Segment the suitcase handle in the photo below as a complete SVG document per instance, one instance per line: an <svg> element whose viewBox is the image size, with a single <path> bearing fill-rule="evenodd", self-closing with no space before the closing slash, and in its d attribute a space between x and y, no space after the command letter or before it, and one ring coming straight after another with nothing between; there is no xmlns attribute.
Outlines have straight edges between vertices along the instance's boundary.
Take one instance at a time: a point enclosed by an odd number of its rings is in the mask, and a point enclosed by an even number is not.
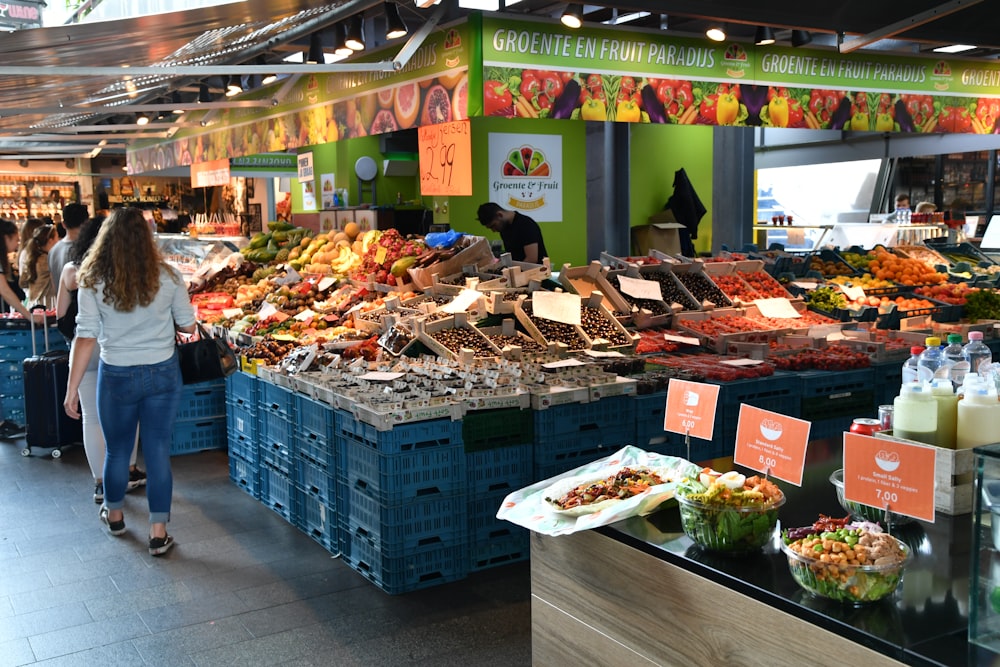
<svg viewBox="0 0 1000 667"><path fill-rule="evenodd" d="M37 357L37 346L35 332L35 328L34 311L29 311L29 315L28 320L29 320L32 346L32 355ZM48 324L47 315L42 328L44 340L45 352L49 352Z"/></svg>

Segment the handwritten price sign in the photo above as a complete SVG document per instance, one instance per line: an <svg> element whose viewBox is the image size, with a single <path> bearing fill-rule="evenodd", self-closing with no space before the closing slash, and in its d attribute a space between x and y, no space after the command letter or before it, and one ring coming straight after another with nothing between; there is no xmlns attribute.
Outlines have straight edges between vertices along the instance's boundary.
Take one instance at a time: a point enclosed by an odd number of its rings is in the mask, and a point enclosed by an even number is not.
<svg viewBox="0 0 1000 667"><path fill-rule="evenodd" d="M418 128L419 163L420 171L420 189L422 195L457 196L472 196L471 136L469 120L460 121L422 126Z"/></svg>

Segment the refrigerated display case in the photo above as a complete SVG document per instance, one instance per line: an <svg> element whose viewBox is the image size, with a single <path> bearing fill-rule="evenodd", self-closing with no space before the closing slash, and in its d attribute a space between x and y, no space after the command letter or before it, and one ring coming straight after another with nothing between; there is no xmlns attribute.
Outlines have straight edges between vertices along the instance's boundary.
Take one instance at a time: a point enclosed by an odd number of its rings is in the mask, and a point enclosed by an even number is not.
<svg viewBox="0 0 1000 667"><path fill-rule="evenodd" d="M193 238L184 234L157 234L156 239L161 252L168 263L176 268L188 282L202 266L220 262L247 245L250 240L241 236Z"/></svg>

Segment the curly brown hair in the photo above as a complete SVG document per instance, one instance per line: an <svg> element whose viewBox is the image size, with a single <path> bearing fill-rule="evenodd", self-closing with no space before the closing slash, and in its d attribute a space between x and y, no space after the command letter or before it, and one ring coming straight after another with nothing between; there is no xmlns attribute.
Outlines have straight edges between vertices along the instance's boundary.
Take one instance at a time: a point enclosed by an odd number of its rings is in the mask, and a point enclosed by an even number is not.
<svg viewBox="0 0 1000 667"><path fill-rule="evenodd" d="M139 209L132 207L113 209L102 225L97 237L78 270L78 282L81 287L96 289L103 282L103 301L121 312L130 312L137 306L147 306L153 301L160 287L160 269L168 266L164 261L153 238L150 227Z"/></svg>
<svg viewBox="0 0 1000 667"><path fill-rule="evenodd" d="M42 254L46 253L46 247L52 238L57 236L55 225L43 224L35 229L27 243L24 250L27 254L28 259L26 273L20 277L20 282L22 287L26 288L38 279L38 261Z"/></svg>

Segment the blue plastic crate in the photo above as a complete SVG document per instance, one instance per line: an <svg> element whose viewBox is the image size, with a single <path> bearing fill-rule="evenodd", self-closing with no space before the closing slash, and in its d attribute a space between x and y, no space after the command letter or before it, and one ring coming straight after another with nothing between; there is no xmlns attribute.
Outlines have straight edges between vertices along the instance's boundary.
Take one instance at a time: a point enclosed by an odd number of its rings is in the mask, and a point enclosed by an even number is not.
<svg viewBox="0 0 1000 667"><path fill-rule="evenodd" d="M227 427L232 431L237 432L251 439L256 439L258 432L258 416L255 409L251 409L243 405L227 402L226 407Z"/></svg>
<svg viewBox="0 0 1000 667"><path fill-rule="evenodd" d="M16 360L0 359L0 374L7 375L16 375L23 378L23 360ZM2 348L0 348L0 352L3 352Z"/></svg>
<svg viewBox="0 0 1000 667"><path fill-rule="evenodd" d="M520 533L494 540L472 544L469 549L470 558L469 567L469 572L476 572L517 562L529 560L530 551L530 541L527 529L519 528Z"/></svg>
<svg viewBox="0 0 1000 667"><path fill-rule="evenodd" d="M467 546L437 546L410 552L403 555L388 555L363 537L354 537L341 535L341 557L349 566L388 594L394 595L435 586L465 578L467 574Z"/></svg>
<svg viewBox="0 0 1000 667"><path fill-rule="evenodd" d="M245 460L255 464L259 461L258 445L256 441L244 435L234 431L227 430L229 453L234 454Z"/></svg>
<svg viewBox="0 0 1000 667"><path fill-rule="evenodd" d="M351 438L344 438L339 443L337 474L348 484L365 489L380 501L392 504L432 496L465 492L467 488L465 452L460 444L429 447L410 452L394 454L385 454Z"/></svg>
<svg viewBox="0 0 1000 667"><path fill-rule="evenodd" d="M23 373L20 367L15 373L0 372L0 395L23 394L24 390Z"/></svg>
<svg viewBox="0 0 1000 667"><path fill-rule="evenodd" d="M379 431L374 426L356 419L351 414L344 411L338 411L335 424L339 439L350 438L384 454L395 454L440 446L448 446L462 443L461 434L461 421L441 419L398 424L388 431Z"/></svg>
<svg viewBox="0 0 1000 667"><path fill-rule="evenodd" d="M184 386L178 408L177 418L182 420L199 419L224 416L226 412L225 395L225 383L220 381L213 381Z"/></svg>
<svg viewBox="0 0 1000 667"><path fill-rule="evenodd" d="M229 460L230 479L237 486L256 499L260 499L259 478L259 472L257 464L253 462L245 460L240 456L230 453Z"/></svg>
<svg viewBox="0 0 1000 667"><path fill-rule="evenodd" d="M664 430L666 392L658 392L651 394L643 395L634 397L635 427L635 443L638 447L649 450L650 445L656 446L668 442L672 434Z"/></svg>
<svg viewBox="0 0 1000 667"><path fill-rule="evenodd" d="M266 444L262 442L258 444L258 452L259 460L279 470L285 474L291 476L295 473L295 454L291 449L284 445L277 443Z"/></svg>
<svg viewBox="0 0 1000 667"><path fill-rule="evenodd" d="M476 494L499 491L512 491L527 485L533 480L533 459L534 443L527 443L468 453L466 455L467 481L469 493Z"/></svg>
<svg viewBox="0 0 1000 667"><path fill-rule="evenodd" d="M228 441L225 419L210 418L197 420L177 420L174 425L170 455L178 455L213 449L227 449Z"/></svg>
<svg viewBox="0 0 1000 667"><path fill-rule="evenodd" d="M463 493L412 501L397 505L386 505L362 488L350 485L338 479L338 496L336 505L340 516L341 528L345 533L363 537L376 545L383 551L394 555L425 546L466 544L467 540L467 496Z"/></svg>
<svg viewBox="0 0 1000 667"><path fill-rule="evenodd" d="M321 439L317 434L310 432L300 432L296 434L295 444L298 455L307 458L315 464L331 473L335 473L337 466L337 443L333 438L327 439Z"/></svg>
<svg viewBox="0 0 1000 667"><path fill-rule="evenodd" d="M23 407L23 401L21 407L11 406L3 406L0 410L0 416L1 418L23 426L26 425L26 413Z"/></svg>
<svg viewBox="0 0 1000 667"><path fill-rule="evenodd" d="M226 394L227 400L234 404L250 406L255 409L258 402L259 395L258 388L258 380L257 376L241 372L237 372L226 378Z"/></svg>
<svg viewBox="0 0 1000 667"><path fill-rule="evenodd" d="M848 432L853 422L853 417L847 416L821 420L811 422L809 439L812 441L826 439L833 439L841 441L843 432Z"/></svg>
<svg viewBox="0 0 1000 667"><path fill-rule="evenodd" d="M608 444L582 437L578 435L565 435L557 437L553 436L535 443L533 467L535 479L544 479L552 475L541 475L540 470L550 471L554 469L559 472L563 472L608 455L616 451L629 442L613 442Z"/></svg>
<svg viewBox="0 0 1000 667"><path fill-rule="evenodd" d="M258 386L260 399L259 406L265 410L283 417L291 420L294 416L294 411L295 393L288 389L262 380L258 380Z"/></svg>
<svg viewBox="0 0 1000 667"><path fill-rule="evenodd" d="M597 433L599 439L604 440L609 438L623 444L629 444L633 440L634 420L634 398L630 396L616 396L585 404L576 403L555 406L534 412L534 429L536 442L545 442L548 438L569 435L592 440Z"/></svg>
<svg viewBox="0 0 1000 667"><path fill-rule="evenodd" d="M844 418L873 417L877 414L876 392L874 388L874 372L870 368L853 371L839 372L820 371L801 373L801 404L800 417L813 422Z"/></svg>
<svg viewBox="0 0 1000 667"><path fill-rule="evenodd" d="M276 512L287 520L291 522L295 512L293 504L296 500L295 488L290 479L285 473L266 464L261 464L258 469L260 478L260 499L261 503Z"/></svg>
<svg viewBox="0 0 1000 667"><path fill-rule="evenodd" d="M498 519L496 515L510 491L501 491L474 495L470 495L468 503L468 532L470 546L512 536L527 530L506 520Z"/></svg>
<svg viewBox="0 0 1000 667"><path fill-rule="evenodd" d="M876 405L892 404L895 397L899 394L902 383L902 361L893 361L873 365L872 370L874 377L874 389Z"/></svg>
<svg viewBox="0 0 1000 667"><path fill-rule="evenodd" d="M258 439L261 445L267 445L278 444L285 448L292 449L295 436L295 424L289 419L268 411L260 411L258 415Z"/></svg>
<svg viewBox="0 0 1000 667"><path fill-rule="evenodd" d="M295 524L299 529L332 553L339 554L339 524L336 510L333 505L329 505L302 489L296 488L298 499L296 504L297 514Z"/></svg>
<svg viewBox="0 0 1000 667"><path fill-rule="evenodd" d="M328 471L301 457L296 457L294 462L295 470L293 480L295 484L309 494L318 498L323 502L332 505L336 504L336 480Z"/></svg>
<svg viewBox="0 0 1000 667"><path fill-rule="evenodd" d="M295 420L299 429L307 431L327 440L332 440L334 436L335 410L330 406L301 395L295 395Z"/></svg>

